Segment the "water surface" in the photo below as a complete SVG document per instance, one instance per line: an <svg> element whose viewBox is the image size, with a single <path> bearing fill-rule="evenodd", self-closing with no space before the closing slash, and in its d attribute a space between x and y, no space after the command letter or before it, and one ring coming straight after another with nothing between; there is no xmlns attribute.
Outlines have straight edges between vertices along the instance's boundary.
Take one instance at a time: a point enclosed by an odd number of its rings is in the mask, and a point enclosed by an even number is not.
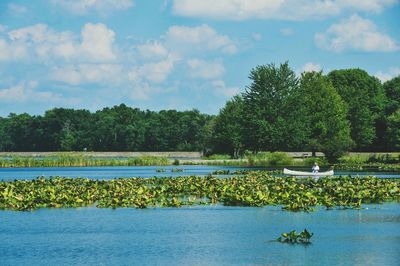
<svg viewBox="0 0 400 266"><path fill-rule="evenodd" d="M186 176L195 175L202 176L210 174L217 170L227 170L234 171L244 169L253 170L268 169L266 168L238 167L226 166L188 165L183 165L179 166L129 166L93 167L44 167L22 168L0 168L0 180L29 179L33 179L39 176L48 177L52 176L71 177L83 177L95 179L109 179L127 177L145 177ZM336 171L334 175L347 175L360 176L373 175L382 178L394 177L395 178L400 178L400 173L396 172L360 172ZM182 169L184 172L172 172L172 169ZM164 169L166 172L157 172L157 169ZM283 169L281 167L277 169Z"/></svg>
<svg viewBox="0 0 400 266"><path fill-rule="evenodd" d="M368 205L364 210L337 210L329 211L321 210L310 213L281 211L279 207L252 208L213 206L204 206L180 208L130 209L103 209L91 208L69 209L46 209L30 212L0 211L0 260L2 265L290 265L399 265L400 243L400 204L386 204L382 205ZM283 244L269 241L277 238L280 233L294 229L300 231L305 228L315 233L310 246Z"/></svg>

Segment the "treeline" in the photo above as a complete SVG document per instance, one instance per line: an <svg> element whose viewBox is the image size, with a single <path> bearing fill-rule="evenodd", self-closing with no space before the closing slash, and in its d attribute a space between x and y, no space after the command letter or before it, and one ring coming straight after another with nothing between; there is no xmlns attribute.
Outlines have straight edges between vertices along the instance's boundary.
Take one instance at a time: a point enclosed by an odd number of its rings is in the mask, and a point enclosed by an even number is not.
<svg viewBox="0 0 400 266"><path fill-rule="evenodd" d="M180 112L173 110L156 112L129 107L123 104L92 113L86 110L78 110L59 108L47 111L43 116L32 116L28 114L11 114L6 118L0 118L0 151L68 151L72 150L105 151L201 151L207 153L228 153L236 157L248 150L253 152L262 151L323 151L330 160L334 160L347 151L400 151L400 76L382 84L379 80L360 69L333 70L325 76L320 72L306 72L298 78L288 63L277 66L273 64L258 66L250 71L250 82L243 94L234 97L222 108L217 116L202 114L196 110Z"/></svg>
<svg viewBox="0 0 400 266"><path fill-rule="evenodd" d="M84 110L78 110L58 108L47 111L43 116L32 116L26 113L18 115L12 113L6 118L0 118L0 151L120 151L195 151L204 149L204 140L208 137L207 126L213 118L209 115L203 114L196 110L180 112L173 110L156 112L150 111L144 111L121 104L121 105L103 109L94 113Z"/></svg>
<svg viewBox="0 0 400 266"><path fill-rule="evenodd" d="M249 76L251 83L243 94L235 97L226 104L215 119L213 147L216 152L228 152L236 156L248 149L256 152L261 150L276 151L300 151L304 150L324 152L328 160L334 161L348 151L400 151L400 76L382 84L377 78L360 69L335 70L326 75L321 72L305 72L298 78L288 64L284 63L279 66L273 64L258 66L252 70Z"/></svg>

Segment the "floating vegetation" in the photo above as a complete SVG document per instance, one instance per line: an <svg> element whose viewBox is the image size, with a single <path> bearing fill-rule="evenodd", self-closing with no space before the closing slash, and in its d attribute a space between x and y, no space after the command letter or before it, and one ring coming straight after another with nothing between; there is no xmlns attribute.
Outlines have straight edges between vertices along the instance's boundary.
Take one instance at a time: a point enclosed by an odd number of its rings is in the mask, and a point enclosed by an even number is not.
<svg viewBox="0 0 400 266"><path fill-rule="evenodd" d="M229 169L225 170L226 169L219 169L221 170L216 170L211 173L213 175L227 175L231 174L231 171Z"/></svg>
<svg viewBox="0 0 400 266"><path fill-rule="evenodd" d="M170 172L182 172L185 170L182 168L175 168L170 170L172 171Z"/></svg>
<svg viewBox="0 0 400 266"><path fill-rule="evenodd" d="M271 174L269 175L276 174L283 174L283 171L281 170L270 170L270 171L251 169L241 169L232 171L228 169L219 169L221 170L216 170L210 174L215 175L245 175L251 172L256 171L261 171L264 173Z"/></svg>
<svg viewBox="0 0 400 266"><path fill-rule="evenodd" d="M323 206L327 209L360 209L362 204L400 201L400 179L381 179L373 177L342 177L322 178L315 180L311 178L303 179L291 177L275 177L263 172L251 172L244 176L236 176L223 179L211 176L200 177L196 176L152 178L124 178L109 180L96 180L84 178L64 178L60 177L46 178L40 177L34 180L0 181L0 209L15 210L34 210L40 208L62 208L92 206L103 208L109 208L130 207L135 208L158 207L177 207L195 205L222 204L228 206L255 206L278 205L289 211L312 211L318 206Z"/></svg>
<svg viewBox="0 0 400 266"><path fill-rule="evenodd" d="M379 171L386 171L395 172L400 171L400 163L395 164L379 163L366 163L362 164L344 163L338 163L333 166L335 170L356 171L370 170L373 169Z"/></svg>
<svg viewBox="0 0 400 266"><path fill-rule="evenodd" d="M291 232L286 233L282 233L281 235L276 241L283 243L298 244L302 244L306 245L311 244L310 240L311 238L314 234L309 232L306 228L302 232L298 233L297 234L296 230L292 230Z"/></svg>
<svg viewBox="0 0 400 266"><path fill-rule="evenodd" d="M158 168L160 169L156 169L156 172L159 173L166 172L166 169Z"/></svg>
<svg viewBox="0 0 400 266"><path fill-rule="evenodd" d="M103 158L81 155L61 154L54 156L37 157L25 156L4 157L0 158L0 167L69 167L74 166L78 167L87 166L140 166L163 165L170 165L171 163L167 157L145 156L138 157L118 158Z"/></svg>

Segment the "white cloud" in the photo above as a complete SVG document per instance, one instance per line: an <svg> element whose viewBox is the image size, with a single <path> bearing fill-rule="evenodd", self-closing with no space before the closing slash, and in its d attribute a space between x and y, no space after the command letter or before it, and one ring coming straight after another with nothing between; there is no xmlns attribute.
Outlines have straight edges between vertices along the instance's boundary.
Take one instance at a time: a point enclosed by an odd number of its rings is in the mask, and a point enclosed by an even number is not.
<svg viewBox="0 0 400 266"><path fill-rule="evenodd" d="M35 90L39 83L36 81L31 81L29 82L21 82L18 84L9 88L4 89L0 89L0 102L25 102L29 101L38 102L46 102L54 100L59 100L61 96L52 92L45 91L41 91Z"/></svg>
<svg viewBox="0 0 400 266"><path fill-rule="evenodd" d="M97 24L87 23L82 30L81 34L82 38L81 49L82 49L82 53L90 58L105 60L114 60L116 56L113 52L112 46L115 38L115 33L111 30L107 28L104 24L99 23Z"/></svg>
<svg viewBox="0 0 400 266"><path fill-rule="evenodd" d="M8 5L8 9L10 13L16 15L20 15L25 14L28 10L26 6L16 4L12 3L11 3L9 4Z"/></svg>
<svg viewBox="0 0 400 266"><path fill-rule="evenodd" d="M64 67L58 67L54 68L50 75L50 79L66 83L70 85L75 85L91 83L104 84L109 84L116 85L124 78L120 76L123 74L123 69L122 65L116 64L80 64L76 66L74 65L68 65Z"/></svg>
<svg viewBox="0 0 400 266"><path fill-rule="evenodd" d="M132 80L129 85L125 87L122 91L123 96L134 100L143 101L153 100L156 98L155 96L163 94L165 95L171 92L177 91L175 86L170 87L165 85L161 87L142 80Z"/></svg>
<svg viewBox="0 0 400 266"><path fill-rule="evenodd" d="M165 35L165 39L166 45L171 51L176 51L180 53L189 53L195 51L220 51L227 54L233 54L237 52L237 48L233 41L227 36L218 34L215 30L207 25L203 24L203 25L195 27L179 26L174 26L170 27Z"/></svg>
<svg viewBox="0 0 400 266"><path fill-rule="evenodd" d="M280 28L280 33L284 36L289 36L293 35L293 30L290 28L282 28L281 30Z"/></svg>
<svg viewBox="0 0 400 266"><path fill-rule="evenodd" d="M66 31L58 32L50 28L45 24L38 24L31 26L10 31L8 34L9 40L0 39L0 45L9 51L9 56L2 56L3 52L0 51L0 60L15 60L26 59L42 61L46 61L60 59L70 61L74 60L79 61L104 62L115 61L116 55L113 46L115 38L115 33L103 24L99 23L98 24L86 23L82 29L81 34L81 40L71 32Z"/></svg>
<svg viewBox="0 0 400 266"><path fill-rule="evenodd" d="M134 69L128 74L130 80L134 81L138 81L145 80L156 83L160 83L165 81L173 70L175 61L172 57L166 59L155 63L147 63L141 66Z"/></svg>
<svg viewBox="0 0 400 266"><path fill-rule="evenodd" d="M190 72L190 76L195 78L210 79L214 79L219 77L223 75L225 71L225 69L221 60L214 60L213 62L209 62L199 59L191 59L187 61L187 65L189 66Z"/></svg>
<svg viewBox="0 0 400 266"><path fill-rule="evenodd" d="M392 67L388 69L389 70L385 72L381 71L379 71L374 75L383 82L385 82L394 78L400 75L400 67Z"/></svg>
<svg viewBox="0 0 400 266"><path fill-rule="evenodd" d="M314 72L312 71L318 72L322 70L321 66L319 65L321 64L316 64L309 62L305 64L302 68L301 72Z"/></svg>
<svg viewBox="0 0 400 266"><path fill-rule="evenodd" d="M90 12L95 11L101 13L108 13L112 11L121 10L125 10L132 7L135 3L131 0L52 0L52 3L57 6L59 6L64 9L75 15L84 15Z"/></svg>
<svg viewBox="0 0 400 266"><path fill-rule="evenodd" d="M229 98L240 93L240 89L237 87L227 87L224 81L222 80L215 80L217 81L213 81L212 84L215 90L214 92L218 95L222 95L225 97Z"/></svg>
<svg viewBox="0 0 400 266"><path fill-rule="evenodd" d="M5 40L1 38L0 39L0 61L20 60L21 59L26 58L28 55L27 47L25 45L18 43L11 44L9 43Z"/></svg>
<svg viewBox="0 0 400 266"><path fill-rule="evenodd" d="M379 32L376 26L372 21L362 18L356 14L347 19L342 21L329 27L325 33L318 33L315 35L315 39L317 46L323 49L338 52L345 50L354 50L370 52L392 52L400 49L396 41L389 36L381 32Z"/></svg>
<svg viewBox="0 0 400 266"><path fill-rule="evenodd" d="M320 18L338 15L346 11L357 12L380 12L387 7L397 4L399 0L307 0L217 0L219 1L211 0L174 0L173 5L173 12L177 15L189 17L212 18L216 19L231 20L262 19L272 19L299 20Z"/></svg>
<svg viewBox="0 0 400 266"><path fill-rule="evenodd" d="M137 48L138 51L140 56L146 59L161 59L167 57L169 53L167 49L165 48L163 44L158 41L148 41L144 44L138 45Z"/></svg>

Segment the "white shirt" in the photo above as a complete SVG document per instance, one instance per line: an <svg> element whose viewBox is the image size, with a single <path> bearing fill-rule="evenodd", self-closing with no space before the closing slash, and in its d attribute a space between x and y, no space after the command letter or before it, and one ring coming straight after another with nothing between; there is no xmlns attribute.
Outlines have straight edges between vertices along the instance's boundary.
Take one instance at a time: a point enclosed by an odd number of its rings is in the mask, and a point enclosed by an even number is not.
<svg viewBox="0 0 400 266"><path fill-rule="evenodd" d="M313 173L317 173L319 170L320 169L318 165L314 165L312 168Z"/></svg>

